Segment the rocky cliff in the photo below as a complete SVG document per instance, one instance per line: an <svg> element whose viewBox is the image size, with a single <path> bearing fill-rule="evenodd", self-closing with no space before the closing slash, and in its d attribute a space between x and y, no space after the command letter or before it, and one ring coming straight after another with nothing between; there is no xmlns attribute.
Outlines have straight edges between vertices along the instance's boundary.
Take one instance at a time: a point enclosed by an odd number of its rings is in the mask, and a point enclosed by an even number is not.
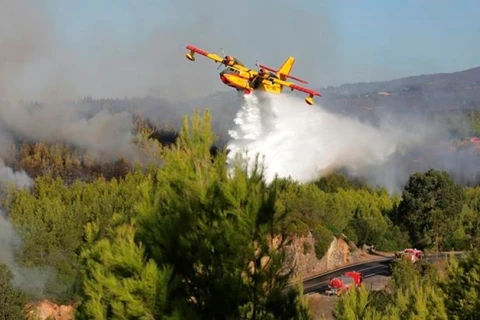
<svg viewBox="0 0 480 320"><path fill-rule="evenodd" d="M357 248L353 243L344 238L333 238L333 239L325 255L320 259L317 258L315 252L315 242L311 233L306 237L300 237L294 238L289 253L295 267L295 278L299 277L304 278L343 266L347 264L378 258L378 256L368 254L365 250Z"/></svg>

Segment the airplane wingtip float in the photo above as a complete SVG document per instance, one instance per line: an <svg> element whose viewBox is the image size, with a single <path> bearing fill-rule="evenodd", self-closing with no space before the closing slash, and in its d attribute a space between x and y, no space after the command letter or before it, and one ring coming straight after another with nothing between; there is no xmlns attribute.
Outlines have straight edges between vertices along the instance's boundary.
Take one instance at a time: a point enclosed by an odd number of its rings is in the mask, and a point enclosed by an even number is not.
<svg viewBox="0 0 480 320"><path fill-rule="evenodd" d="M199 54L213 60L217 63L225 65L225 69L220 72L220 79L226 85L234 88L238 91L243 90L245 94L249 94L255 90L263 91L271 93L281 93L284 87L303 92L309 95L305 98L305 102L310 105L314 105L314 96L322 96L319 92L306 88L289 81L291 79L306 84L308 83L304 80L291 76L290 73L295 61L295 57L288 57L278 70L273 69L264 65L257 64L258 70L254 70L247 67L240 61L236 58L232 56L226 55L223 58L216 54L205 51L189 44L186 48L190 51L186 53L186 58L191 61L195 61L195 53Z"/></svg>

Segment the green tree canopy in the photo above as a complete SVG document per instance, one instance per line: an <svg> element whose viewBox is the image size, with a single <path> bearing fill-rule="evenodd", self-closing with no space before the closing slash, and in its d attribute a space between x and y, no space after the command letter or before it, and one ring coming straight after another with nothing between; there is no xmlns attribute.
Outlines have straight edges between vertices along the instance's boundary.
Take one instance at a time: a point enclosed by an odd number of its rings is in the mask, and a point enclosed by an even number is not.
<svg viewBox="0 0 480 320"><path fill-rule="evenodd" d="M169 293L175 286L171 274L171 268L166 266L159 269L153 260L146 261L144 257L144 246L135 242L135 226L133 222L116 226L114 222L108 229L108 235L99 239L99 225L93 222L88 225L86 235L88 247L82 253L81 260L84 265L82 276L83 283L82 292L84 299L79 307L76 315L78 319L144 319L182 319L169 299ZM120 221L124 220L120 216Z"/></svg>
<svg viewBox="0 0 480 320"><path fill-rule="evenodd" d="M12 273L6 265L0 263L0 319L22 319L25 317L23 315L24 307L27 301L27 296L22 292L15 289L12 284L13 277Z"/></svg>
<svg viewBox="0 0 480 320"><path fill-rule="evenodd" d="M480 253L476 250L470 252L463 258L459 260L453 257L448 260L447 267L447 275L445 280L442 284L442 288L446 295L445 303L447 307L449 318L461 320L478 319L478 313L480 309Z"/></svg>
<svg viewBox="0 0 480 320"><path fill-rule="evenodd" d="M461 224L460 215L465 197L463 189L452 180L448 173L431 169L425 173L416 173L411 176L402 193L402 198L394 217L394 221L400 224L409 233L412 243L420 247L431 245L435 245L438 249L442 249L447 239Z"/></svg>

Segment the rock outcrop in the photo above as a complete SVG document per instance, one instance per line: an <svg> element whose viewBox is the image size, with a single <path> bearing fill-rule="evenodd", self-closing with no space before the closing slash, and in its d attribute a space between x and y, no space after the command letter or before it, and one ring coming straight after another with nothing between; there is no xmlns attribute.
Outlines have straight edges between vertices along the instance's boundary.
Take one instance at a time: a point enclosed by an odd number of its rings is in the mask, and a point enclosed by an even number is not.
<svg viewBox="0 0 480 320"><path fill-rule="evenodd" d="M359 249L345 238L333 238L327 251L321 259L318 259L315 253L315 241L311 233L306 237L302 237L294 238L290 250L290 256L293 261L295 268L295 277L300 277L304 278L323 272L340 267L344 265L361 261L369 258L366 253Z"/></svg>

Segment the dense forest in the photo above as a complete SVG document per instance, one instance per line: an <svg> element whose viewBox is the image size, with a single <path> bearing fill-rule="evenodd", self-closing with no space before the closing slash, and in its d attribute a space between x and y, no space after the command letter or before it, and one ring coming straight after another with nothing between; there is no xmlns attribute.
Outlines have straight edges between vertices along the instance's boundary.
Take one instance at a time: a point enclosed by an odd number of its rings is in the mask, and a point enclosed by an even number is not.
<svg viewBox="0 0 480 320"><path fill-rule="evenodd" d="M378 250L391 251L410 246L433 251L464 250L473 252L463 260L449 262L447 271L440 276L427 266L415 268L400 263L394 267L392 283L384 293L375 295L362 289L339 299L334 314L339 319L397 319L405 319L412 315L419 319L472 318L479 302L480 289L476 276L480 266L480 257L476 251L480 242L480 186L459 186L446 172L433 170L415 173L409 179L401 195L392 197L385 189L373 188L359 180L352 180L338 173L304 185L283 177L266 184L261 166L247 167L240 161L233 166L227 164L226 149L212 149L216 139L209 111L184 119L181 130L173 136L160 132L148 122L136 121L135 143L149 160L137 164L125 159L111 161L91 158L82 150L60 143L21 143L14 145L4 163L18 171L24 170L32 180L31 184L4 186L2 197L5 217L0 221L6 229L21 240L21 246L16 241L10 249L14 259L4 259L0 269L0 317L11 319L21 319L26 301L44 298L60 303L76 305L75 319L308 319L312 317L301 287L287 287L294 271L287 248L293 237L306 235L311 232L315 240L315 253L319 259L324 255L334 236L344 236L358 245L374 245Z"/></svg>

